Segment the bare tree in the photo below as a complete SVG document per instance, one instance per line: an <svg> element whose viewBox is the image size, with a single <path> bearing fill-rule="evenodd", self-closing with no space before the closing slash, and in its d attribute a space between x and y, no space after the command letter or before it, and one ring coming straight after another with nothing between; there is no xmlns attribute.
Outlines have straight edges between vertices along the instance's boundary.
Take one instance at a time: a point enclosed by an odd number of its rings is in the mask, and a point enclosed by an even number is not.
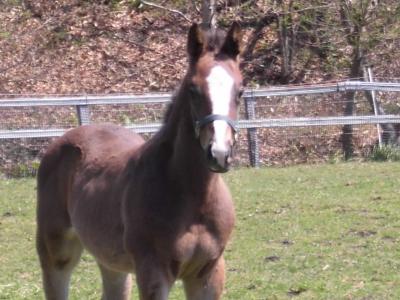
<svg viewBox="0 0 400 300"><path fill-rule="evenodd" d="M277 21L278 25L278 32L280 49L282 62L281 67L281 82L288 82L289 77L292 73L293 61L293 57L295 49L296 39L296 25L292 19L292 14L294 1L292 0L286 1L282 0L278 0L277 3L286 13L278 15Z"/></svg>
<svg viewBox="0 0 400 300"><path fill-rule="evenodd" d="M351 56L351 66L349 76L352 79L359 79L362 75L362 68L365 57L364 55L365 51L362 46L361 41L362 34L363 32L368 11L364 7L364 0L359 0L358 3L354 3L350 0L340 0L339 6L340 10L340 20L345 33L348 45L350 45L352 49ZM354 147L352 141L353 129L352 125L344 125L342 131L342 147L346 161L353 156ZM355 91L349 91L345 93L346 101L344 112L344 116L352 116L354 112L354 105Z"/></svg>

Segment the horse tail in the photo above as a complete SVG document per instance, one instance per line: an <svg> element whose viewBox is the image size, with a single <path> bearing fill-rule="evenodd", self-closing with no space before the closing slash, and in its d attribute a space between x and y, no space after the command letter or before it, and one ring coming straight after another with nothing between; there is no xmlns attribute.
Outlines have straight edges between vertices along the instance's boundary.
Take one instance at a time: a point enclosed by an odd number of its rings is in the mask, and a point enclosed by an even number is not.
<svg viewBox="0 0 400 300"><path fill-rule="evenodd" d="M45 154L40 163L37 176L38 190L39 191L43 189L50 177L56 175L53 173L60 169L61 166L67 167L64 169L65 175L71 172L74 166L76 166L77 158L80 158L81 154L81 151L79 147L68 143L56 143L51 145Z"/></svg>

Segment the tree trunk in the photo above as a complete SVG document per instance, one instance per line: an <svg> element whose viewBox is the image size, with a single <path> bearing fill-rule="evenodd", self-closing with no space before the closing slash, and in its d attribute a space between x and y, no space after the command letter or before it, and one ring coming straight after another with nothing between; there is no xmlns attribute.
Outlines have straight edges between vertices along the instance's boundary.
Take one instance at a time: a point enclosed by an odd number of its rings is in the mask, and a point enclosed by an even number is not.
<svg viewBox="0 0 400 300"><path fill-rule="evenodd" d="M202 24L207 27L212 28L216 28L216 19L215 15L216 9L215 11L216 5L216 0L203 0L202 3L201 10Z"/></svg>
<svg viewBox="0 0 400 300"><path fill-rule="evenodd" d="M278 21L279 31L279 37L280 49L282 58L281 71L281 79L282 83L286 82L291 72L290 51L289 42L288 25L286 21L288 17L286 16L282 16L284 17L279 17Z"/></svg>
<svg viewBox="0 0 400 300"><path fill-rule="evenodd" d="M353 129L352 125L344 125L342 131L342 136L341 138L343 151L345 160L349 159L353 156L354 152L354 148L352 136L353 136ZM353 56L350 74L350 78L357 78L361 77L362 73L362 65L364 56L359 46L353 48ZM352 116L354 112L354 105L355 91L350 91L345 93L346 102L344 110L344 116Z"/></svg>
<svg viewBox="0 0 400 300"><path fill-rule="evenodd" d="M293 61L293 53L295 50L295 31L291 13L293 8L293 1L291 0L288 4L287 13L283 15L278 16L278 30L280 49L282 58L281 71L281 83L285 84L289 82L290 77L292 73ZM284 8L284 3L279 0L279 4L283 10Z"/></svg>
<svg viewBox="0 0 400 300"><path fill-rule="evenodd" d="M361 37L365 27L366 10L357 10L358 7L349 0L340 0L340 5L339 9L340 17L348 45L352 47L352 57L350 73L349 75L351 79L359 79L362 75L362 67L365 53L361 43ZM353 155L354 151L353 138L352 140L353 130L352 125L343 125L341 140L345 160L350 159ZM353 115L354 109L354 103L355 91L350 91L345 93L346 102L344 110L344 115L349 116Z"/></svg>

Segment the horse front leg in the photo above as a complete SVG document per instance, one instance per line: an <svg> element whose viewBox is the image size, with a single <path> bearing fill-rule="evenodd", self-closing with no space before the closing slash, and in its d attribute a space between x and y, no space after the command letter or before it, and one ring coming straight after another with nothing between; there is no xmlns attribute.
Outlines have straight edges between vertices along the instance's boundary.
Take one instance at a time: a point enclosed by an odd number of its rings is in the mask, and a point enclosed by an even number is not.
<svg viewBox="0 0 400 300"><path fill-rule="evenodd" d="M103 294L101 300L127 300L131 299L131 290L132 282L131 275L127 273L116 272L107 268L100 263L98 263L101 273L103 284Z"/></svg>
<svg viewBox="0 0 400 300"><path fill-rule="evenodd" d="M136 259L136 279L140 297L140 300L167 300L172 285L175 280L169 276L169 272L165 265L160 263L159 262L157 257L148 255L144 258Z"/></svg>
<svg viewBox="0 0 400 300"><path fill-rule="evenodd" d="M212 267L206 274L197 274L192 276L188 278L184 278L183 281L186 295L186 299L191 300L216 300L220 299L222 294L225 280L225 267L224 258L221 256Z"/></svg>

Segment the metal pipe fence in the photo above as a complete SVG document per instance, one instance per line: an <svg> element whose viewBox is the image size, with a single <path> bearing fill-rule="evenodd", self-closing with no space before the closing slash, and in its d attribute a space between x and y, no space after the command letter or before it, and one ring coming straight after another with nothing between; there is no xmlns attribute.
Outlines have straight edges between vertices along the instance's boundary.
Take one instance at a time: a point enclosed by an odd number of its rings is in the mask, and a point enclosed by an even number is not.
<svg viewBox="0 0 400 300"><path fill-rule="evenodd" d="M260 166L260 144L265 144L266 130L285 130L283 136L287 136L288 129L322 127L335 127L346 125L359 126L383 124L400 124L400 116L394 107L400 107L397 101L400 90L400 83L382 82L345 81L343 82L302 86L279 87L256 89L247 89L244 93L244 113L239 116L238 127L248 134L242 138L247 140L248 156L249 161L252 166ZM0 142L22 139L37 139L58 137L71 128L84 124L106 122L118 123L139 133L146 134L151 134L157 131L161 125L161 116L171 98L172 93L156 94L134 95L133 94L96 96L92 95L85 95L54 97L20 97L0 95ZM373 109L369 109L367 101L358 100L357 104L360 111L364 110L361 115L347 116L341 115L343 103L345 103L344 94L349 91L382 93L380 95L392 95L389 100L384 101L391 111L377 116ZM48 117L52 116L52 121L47 123L40 121L44 116ZM119 110L119 114L110 114L115 110ZM373 131L368 127L368 133ZM270 136L276 134L271 131ZM335 116L331 114L340 114Z"/></svg>
<svg viewBox="0 0 400 300"><path fill-rule="evenodd" d="M0 108L8 107L29 106L70 106L93 105L128 104L138 104L161 103L169 102L172 95L171 93L162 93L158 94L148 94L140 95L132 94L95 96L91 95L86 95L62 97L44 97L38 98L32 97L16 98L6 98L7 94L0 95ZM269 88L249 89L245 90L243 94L243 98L253 98L279 96L290 96L316 94L334 93L350 91L372 91L395 92L400 92L400 83L380 82L348 81L333 83L309 85L304 86L274 87Z"/></svg>

